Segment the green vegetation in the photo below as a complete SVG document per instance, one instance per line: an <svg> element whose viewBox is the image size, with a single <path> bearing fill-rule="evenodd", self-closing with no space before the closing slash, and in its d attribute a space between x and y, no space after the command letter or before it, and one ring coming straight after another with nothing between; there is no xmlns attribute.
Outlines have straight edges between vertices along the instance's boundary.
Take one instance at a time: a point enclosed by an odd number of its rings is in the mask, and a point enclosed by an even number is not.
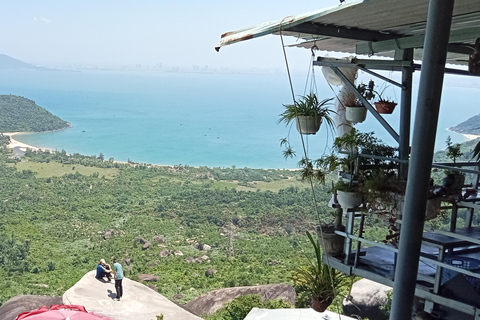
<svg viewBox="0 0 480 320"><path fill-rule="evenodd" d="M282 300L268 300L262 301L260 295L256 295L252 294L239 297L228 303L222 308L216 312L212 315L205 317L206 320L242 320L245 318L252 308L256 307L258 308L269 309L292 308L293 306L287 303Z"/></svg>
<svg viewBox="0 0 480 320"><path fill-rule="evenodd" d="M35 102L23 97L12 95L0 95L0 114L2 115L0 118L0 132L36 132L56 130L62 129L68 127L68 122L67 122L52 114L43 108L35 104Z"/></svg>
<svg viewBox="0 0 480 320"><path fill-rule="evenodd" d="M161 276L156 285L160 293L170 298L181 292L185 302L205 292L221 287L289 282L290 270L296 267L300 249L307 246L303 231L315 229L317 224L310 189L301 182L297 172L284 170L227 169L183 166L163 167L140 164L122 164L96 156L67 155L64 151L56 153L29 151L20 163L9 158L7 149L0 148L0 238L3 247L9 247L11 251L2 251L3 262L0 266L0 277L5 280L0 283L0 302L20 294L37 294L60 295L94 267L100 256L108 260L115 256L122 260L129 258L133 262L125 267L127 276L136 280L139 273L152 273ZM326 203L330 196L322 185L314 188L320 202L321 216L332 220ZM200 257L207 254L210 260L202 263L186 263L185 257ZM182 251L184 256L171 255L165 258L158 256L165 249ZM193 241L212 246L212 250L207 252L194 249ZM147 250L136 240L140 236L155 244ZM204 275L208 268L216 269L217 273L212 278ZM165 240L161 247L153 239L157 234ZM103 239L108 230L112 237Z"/></svg>
<svg viewBox="0 0 480 320"><path fill-rule="evenodd" d="M139 273L153 273L161 278L154 284L159 293L169 298L181 293L181 304L206 292L224 287L280 283L292 284L291 271L302 265L305 254L315 260L315 254L304 231L314 231L319 224L309 185L302 182L299 171L175 166L167 167L138 164L119 163L101 156L69 155L65 152L27 152L21 162L11 158L8 150L0 145L0 276L0 303L21 294L61 295L87 272L94 269L99 258L110 260L115 256L124 263L126 276L136 281ZM326 205L331 196L329 189L335 175L328 175L327 185L316 184L313 191L318 203L318 215L324 224L334 221L333 210ZM387 223L375 216L369 216L365 225L364 234L367 239L382 241L387 233ZM160 258L160 251L182 251L184 256L172 255ZM208 260L198 263L187 263L186 257L198 258L208 255ZM193 247L194 243L207 244L213 248L209 251L201 251ZM139 237L153 243L149 249L143 250ZM216 273L210 277L205 276L206 269L216 269ZM340 290L338 299L349 290L346 286ZM154 242L154 236L161 236L164 243ZM336 299L330 309L339 308ZM440 216L438 226L446 223ZM127 257L132 263L125 264Z"/></svg>

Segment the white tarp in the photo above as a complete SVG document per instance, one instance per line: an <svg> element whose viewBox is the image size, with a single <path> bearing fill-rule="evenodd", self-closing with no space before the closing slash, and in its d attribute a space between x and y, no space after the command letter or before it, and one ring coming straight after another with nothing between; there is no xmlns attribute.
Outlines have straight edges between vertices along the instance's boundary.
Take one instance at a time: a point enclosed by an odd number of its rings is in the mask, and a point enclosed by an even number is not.
<svg viewBox="0 0 480 320"><path fill-rule="evenodd" d="M357 319L338 314L333 312L327 311L321 313L317 312L310 308L306 309L265 309L253 308L244 320L357 320Z"/></svg>

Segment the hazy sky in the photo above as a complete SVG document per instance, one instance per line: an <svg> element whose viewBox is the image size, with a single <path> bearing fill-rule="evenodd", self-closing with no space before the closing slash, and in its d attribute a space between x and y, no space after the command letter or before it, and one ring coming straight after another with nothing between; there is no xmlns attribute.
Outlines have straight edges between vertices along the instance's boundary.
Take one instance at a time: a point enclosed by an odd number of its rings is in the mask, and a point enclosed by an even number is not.
<svg viewBox="0 0 480 320"><path fill-rule="evenodd" d="M213 48L219 41L222 33L289 16L338 5L338 0L309 1L305 0L288 0L264 1L244 0L240 1L220 0L187 1L145 0L138 1L114 0L84 0L80 1L52 0L19 0L15 1L4 1L0 13L0 44L0 52L30 63L52 65L82 64L89 65L153 64L160 63L166 65L248 67L282 68L284 64L279 36L267 36L222 48L218 54ZM302 63L308 65L310 52L304 49L290 48L288 54L293 63Z"/></svg>

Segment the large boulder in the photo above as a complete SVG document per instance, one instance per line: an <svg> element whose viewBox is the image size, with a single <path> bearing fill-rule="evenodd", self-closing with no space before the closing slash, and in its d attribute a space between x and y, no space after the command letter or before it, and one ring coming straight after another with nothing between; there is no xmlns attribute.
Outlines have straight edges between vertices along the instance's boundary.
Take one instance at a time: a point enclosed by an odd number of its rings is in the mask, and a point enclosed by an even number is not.
<svg viewBox="0 0 480 320"><path fill-rule="evenodd" d="M392 288L388 286L366 279L361 279L353 284L350 296L344 299L343 306L344 315L350 316L357 315L363 318L386 320L389 318L380 307L385 305L387 301L387 291L392 290Z"/></svg>
<svg viewBox="0 0 480 320"><path fill-rule="evenodd" d="M284 284L270 284L268 285L254 286L236 287L220 289L206 293L188 302L185 307L195 313L201 315L206 315L211 314L220 309L225 304L240 296L252 294L260 294L263 300L277 299L281 299L293 305L295 303L296 295L294 288L290 285Z"/></svg>
<svg viewBox="0 0 480 320"><path fill-rule="evenodd" d="M62 298L60 297L43 296L35 295L21 295L12 298L4 303L0 308L0 320L14 320L20 313L30 311L45 306L49 307L54 304L62 304Z"/></svg>
<svg viewBox="0 0 480 320"><path fill-rule="evenodd" d="M185 310L158 293L144 285L126 278L123 279L123 295L120 301L114 300L116 296L114 282L101 281L95 278L95 271L89 272L72 287L66 291L63 297L63 304L83 305L90 312L117 320L149 320L156 319L157 315L163 314L166 319L201 320L199 317Z"/></svg>
<svg viewBox="0 0 480 320"><path fill-rule="evenodd" d="M155 275L151 274L138 274L139 280L142 282L154 282L159 280L159 277Z"/></svg>

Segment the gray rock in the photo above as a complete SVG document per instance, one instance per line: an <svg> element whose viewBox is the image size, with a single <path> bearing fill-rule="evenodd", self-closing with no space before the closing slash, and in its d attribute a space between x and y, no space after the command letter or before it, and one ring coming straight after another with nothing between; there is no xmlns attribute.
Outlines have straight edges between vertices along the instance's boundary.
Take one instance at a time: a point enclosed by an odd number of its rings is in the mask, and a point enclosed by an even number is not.
<svg viewBox="0 0 480 320"><path fill-rule="evenodd" d="M183 295L181 294L175 294L172 298L172 299L177 300L179 300L183 298Z"/></svg>
<svg viewBox="0 0 480 320"><path fill-rule="evenodd" d="M108 231L103 235L103 239L106 240L111 238L112 236L112 231Z"/></svg>
<svg viewBox="0 0 480 320"><path fill-rule="evenodd" d="M217 270L209 268L209 269L206 270L205 275L205 276L209 277L213 277L214 274L217 273Z"/></svg>
<svg viewBox="0 0 480 320"><path fill-rule="evenodd" d="M162 250L159 255L160 257L164 258L168 256L170 255L168 254L170 254L168 249L164 249L166 250Z"/></svg>
<svg viewBox="0 0 480 320"><path fill-rule="evenodd" d="M208 251L212 249L212 247L210 245L206 244L204 244L202 250L204 251Z"/></svg>
<svg viewBox="0 0 480 320"><path fill-rule="evenodd" d="M154 236L153 239L155 242L160 243L158 244L164 243L164 239L160 236L156 235L158 236Z"/></svg>
<svg viewBox="0 0 480 320"><path fill-rule="evenodd" d="M159 277L155 275L151 274L138 274L139 281L144 282L151 282L158 281L159 279Z"/></svg>
<svg viewBox="0 0 480 320"><path fill-rule="evenodd" d="M143 244L142 249L142 250L146 250L150 248L151 247L151 243L149 242L147 242Z"/></svg>
<svg viewBox="0 0 480 320"><path fill-rule="evenodd" d="M183 252L179 251L180 250L176 250L172 253L176 256L183 256L184 255Z"/></svg>
<svg viewBox="0 0 480 320"><path fill-rule="evenodd" d="M5 302L0 308L0 319L5 320L14 320L20 313L25 312L31 311L39 308L45 305L48 307L54 304L62 304L62 297L56 297L36 295L21 295L12 298Z"/></svg>
<svg viewBox="0 0 480 320"><path fill-rule="evenodd" d="M238 287L219 289L204 294L188 302L185 306L187 309L196 314L203 315L211 314L220 309L225 304L240 296L252 294L260 294L263 300L277 299L281 299L293 305L295 303L296 295L294 288L290 285L284 284L270 284L270 285Z"/></svg>
<svg viewBox="0 0 480 320"><path fill-rule="evenodd" d="M124 258L124 262L128 267L131 263L131 258L126 258L125 260Z"/></svg>
<svg viewBox="0 0 480 320"><path fill-rule="evenodd" d="M185 260L186 263L192 263L196 262L196 258L192 257L187 257Z"/></svg>
<svg viewBox="0 0 480 320"><path fill-rule="evenodd" d="M357 315L364 318L383 320L383 319L387 320L388 316L379 307L385 305L387 298L387 291L392 290L392 288L367 279L361 279L353 284L350 296L345 299L344 298L343 307L344 314L348 316Z"/></svg>
<svg viewBox="0 0 480 320"><path fill-rule="evenodd" d="M148 242L147 240L141 237L137 237L136 239L135 237L135 241L140 242L138 243L144 244Z"/></svg>
<svg viewBox="0 0 480 320"><path fill-rule="evenodd" d="M83 305L89 311L108 318L118 320L131 320L156 319L156 315L164 314L165 319L200 320L202 319L187 311L153 290L144 285L126 278L123 279L123 295L120 301L115 301L115 292L114 281L110 282L100 281L95 278L95 270L89 272L71 288L67 290L63 296L63 304Z"/></svg>

